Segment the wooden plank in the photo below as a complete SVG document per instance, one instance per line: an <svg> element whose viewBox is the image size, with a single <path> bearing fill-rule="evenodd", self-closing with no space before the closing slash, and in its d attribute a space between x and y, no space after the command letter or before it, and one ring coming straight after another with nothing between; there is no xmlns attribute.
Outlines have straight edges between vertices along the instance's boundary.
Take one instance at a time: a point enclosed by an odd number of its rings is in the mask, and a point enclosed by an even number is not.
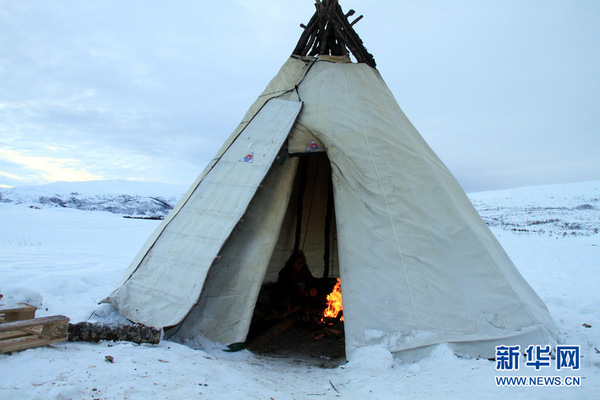
<svg viewBox="0 0 600 400"><path fill-rule="evenodd" d="M10 322L23 320L35 318L35 314L37 307L30 305L26 303L20 303L16 305L6 306L0 309L0 323L5 322Z"/></svg>
<svg viewBox="0 0 600 400"><path fill-rule="evenodd" d="M27 333L19 330L14 330L16 331L12 331L4 332L0 333L0 342L5 340L17 338L22 337L31 336Z"/></svg>
<svg viewBox="0 0 600 400"><path fill-rule="evenodd" d="M10 322L0 324L0 353L4 353L36 347L58 342L64 341L68 339L68 326L69 318L62 316L52 316L33 319Z"/></svg>
<svg viewBox="0 0 600 400"><path fill-rule="evenodd" d="M65 317L64 318L55 322L50 324L44 324L41 334L45 337L56 338L61 337L68 338L68 328L69 318Z"/></svg>
<svg viewBox="0 0 600 400"><path fill-rule="evenodd" d="M66 341L66 337L62 338L47 339L34 336L28 336L28 337L12 339L0 342L0 354L32 348L46 345L59 342Z"/></svg>
<svg viewBox="0 0 600 400"><path fill-rule="evenodd" d="M12 322L8 322L0 324L0 332L4 332L14 330L18 330L21 328L33 328L38 327L49 324L55 324L64 323L68 325L69 318L65 316L59 315L51 316L38 318Z"/></svg>
<svg viewBox="0 0 600 400"><path fill-rule="evenodd" d="M0 308L0 314L9 313L9 312L18 311L26 309L30 309L32 308L36 309L38 308L27 303L16 303L18 304L6 305L2 305Z"/></svg>

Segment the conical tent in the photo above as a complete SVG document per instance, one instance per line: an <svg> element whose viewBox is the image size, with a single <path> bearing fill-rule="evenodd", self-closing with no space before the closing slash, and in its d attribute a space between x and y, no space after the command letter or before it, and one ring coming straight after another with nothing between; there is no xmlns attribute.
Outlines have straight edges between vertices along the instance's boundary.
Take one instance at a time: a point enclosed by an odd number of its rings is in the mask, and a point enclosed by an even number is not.
<svg viewBox="0 0 600 400"><path fill-rule="evenodd" d="M379 345L394 353L448 342L458 353L492 358L496 345L555 343L557 331L545 305L525 281L469 201L459 184L414 128L400 108L336 1L324 1L317 3L317 10L292 55L247 112L246 116L188 192L148 240L126 272L118 288L106 299L131 321L166 328L179 339L202 335L223 345L245 341L261 285L274 280L293 247L303 248L315 275L341 276L347 358L362 346ZM360 62L350 62L348 50Z"/></svg>

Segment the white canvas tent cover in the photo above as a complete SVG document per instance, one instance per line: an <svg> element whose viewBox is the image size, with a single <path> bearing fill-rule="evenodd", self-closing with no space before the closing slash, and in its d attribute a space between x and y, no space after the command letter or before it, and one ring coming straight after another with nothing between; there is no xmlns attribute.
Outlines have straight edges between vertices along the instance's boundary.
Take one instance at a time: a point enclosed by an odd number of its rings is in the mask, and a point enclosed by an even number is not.
<svg viewBox="0 0 600 400"><path fill-rule="evenodd" d="M107 298L127 319L152 326L174 327L178 337L201 335L224 344L245 341L258 293L263 282L273 279L289 254L279 247L295 228L287 216L298 160L288 154L306 153L313 140L327 153L333 180L338 261L344 305L346 354L349 359L356 348L377 344L397 352L450 342L458 352L487 357L493 356L496 344L553 344L558 333L545 305L522 277L468 199L456 180L407 119L376 69L362 63L352 63L345 57L290 57L213 160L141 250L125 274L119 287ZM254 163L240 161L253 152Z"/></svg>

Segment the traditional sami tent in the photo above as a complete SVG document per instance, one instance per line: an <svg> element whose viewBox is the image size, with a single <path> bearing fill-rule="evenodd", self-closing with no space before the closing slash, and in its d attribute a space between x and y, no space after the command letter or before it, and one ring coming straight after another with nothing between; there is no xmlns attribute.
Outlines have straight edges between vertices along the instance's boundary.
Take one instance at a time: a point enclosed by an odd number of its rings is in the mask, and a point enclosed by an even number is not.
<svg viewBox="0 0 600 400"><path fill-rule="evenodd" d="M113 304L124 317L136 322L165 328L180 339L201 335L225 345L245 341L261 284L275 280L291 249L300 248L306 253L314 275L341 277L347 357L362 346L381 345L395 353L447 342L459 353L491 358L497 345L554 343L557 331L545 305L525 281L465 195L459 184L407 119L375 67L375 63L349 22L336 0L317 1L316 10L292 54L184 197L147 241L126 272L117 289L105 300Z"/></svg>

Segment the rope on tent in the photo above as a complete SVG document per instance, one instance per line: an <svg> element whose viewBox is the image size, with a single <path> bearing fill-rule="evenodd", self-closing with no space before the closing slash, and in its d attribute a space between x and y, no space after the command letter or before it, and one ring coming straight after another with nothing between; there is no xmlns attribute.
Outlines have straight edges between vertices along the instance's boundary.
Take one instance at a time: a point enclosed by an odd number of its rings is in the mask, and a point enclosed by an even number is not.
<svg viewBox="0 0 600 400"><path fill-rule="evenodd" d="M288 93L291 93L295 91L298 97L298 101L302 101L299 92L299 87L305 78L308 73L316 62L329 62L327 61L317 59L313 60L307 60L300 57L295 57L295 58L303 60L308 66L304 72L302 76L294 87L290 89L284 89L271 92L259 95L259 98L264 97L269 97L268 101L274 98L278 98ZM243 123L247 121L242 121Z"/></svg>
<svg viewBox="0 0 600 400"><path fill-rule="evenodd" d="M269 97L269 101L272 98L278 98L284 95L284 94L293 92L295 88L290 88L292 89L286 89L278 90L273 92L262 94L259 97L259 98L264 97Z"/></svg>
<svg viewBox="0 0 600 400"><path fill-rule="evenodd" d="M303 60L308 67L307 67L302 76L294 87L289 89L285 89L274 91L269 93L261 94L258 98L263 97L278 98L288 93L296 92L299 101L302 101L300 97L299 90L299 86L305 78L307 74L311 69L316 62L321 60L314 59L316 60ZM301 59L301 57L295 57Z"/></svg>

